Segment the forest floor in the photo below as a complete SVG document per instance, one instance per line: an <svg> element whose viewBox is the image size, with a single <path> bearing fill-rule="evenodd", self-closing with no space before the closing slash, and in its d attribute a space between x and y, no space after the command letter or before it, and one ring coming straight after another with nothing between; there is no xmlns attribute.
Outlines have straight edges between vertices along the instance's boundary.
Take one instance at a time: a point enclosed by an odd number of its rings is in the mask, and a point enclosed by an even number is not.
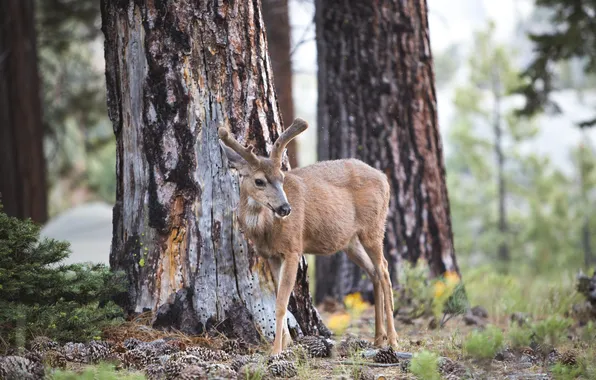
<svg viewBox="0 0 596 380"><path fill-rule="evenodd" d="M565 328L565 337L542 353L543 348L528 342L516 335L508 336L512 328L510 323L504 323L504 318L490 318L482 309L474 315L459 316L451 319L441 328L429 329L428 319L422 318L404 323L397 320L398 342L399 346L397 352L413 354L415 358L422 352L433 353L440 359L433 361L419 360L418 369L412 369L414 359L380 360L373 358L376 349L368 349L347 355L340 355L342 342L348 337L372 341L374 334L374 308L368 305L360 308L357 318L351 318L332 339L336 343L330 357L301 359L287 357L281 364L293 363L292 378L309 380L322 379L452 379L572 379L577 378L594 379L594 330L590 323L587 340L585 328ZM210 361L212 370L188 377L181 375L166 377L177 379L269 379L267 364L269 346L264 346L251 351L253 357L261 358L262 372L256 371L248 375L238 375L226 369L237 366L238 354L228 346L226 358L201 358L202 365ZM184 340L189 347L194 344L216 350L226 346L226 341L218 339L191 338L158 332L142 325L128 325L127 335L136 336L145 341L154 341L160 337ZM133 364L126 370L121 370L101 379L159 379L165 379L165 372L156 372L154 376L148 375L147 368L139 363L135 372ZM51 378L58 380L85 378L80 372L87 367L89 379L98 378L88 365L69 363L68 368L72 371L55 373ZM337 325L337 317L346 315L344 306L338 303L331 307L327 305L320 307L322 317L328 325ZM496 326L504 335L489 335L487 339L477 341L474 346L469 343L474 332L490 330L491 326ZM502 339L502 345L493 345L494 340ZM131 355L125 354L125 360L134 361ZM380 361L395 361L391 364L377 363ZM203 351L195 351L197 356L201 356ZM556 330L556 326L545 327ZM553 335L557 332L546 331ZM279 377L283 377L283 370Z"/></svg>

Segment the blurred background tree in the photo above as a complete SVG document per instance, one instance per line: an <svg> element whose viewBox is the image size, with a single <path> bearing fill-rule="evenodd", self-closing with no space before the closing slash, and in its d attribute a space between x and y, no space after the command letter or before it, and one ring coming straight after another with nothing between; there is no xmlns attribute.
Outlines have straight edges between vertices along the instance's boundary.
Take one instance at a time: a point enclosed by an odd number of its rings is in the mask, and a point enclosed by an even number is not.
<svg viewBox="0 0 596 380"><path fill-rule="evenodd" d="M100 200L113 203L115 198L115 150L114 135L107 116L105 80L103 73L103 62L99 58L103 56L99 2L94 0L38 0L36 4L39 52L39 68L42 80L41 93L44 117L44 128L46 132L45 153L48 160L48 178L49 212L53 215L72 206L91 200Z"/></svg>
<svg viewBox="0 0 596 380"><path fill-rule="evenodd" d="M0 199L4 204L8 215L20 218L31 218L38 223L46 222L47 217L46 176L46 164L42 150L43 136L42 116L39 92L38 57L33 0L9 0L0 3Z"/></svg>
<svg viewBox="0 0 596 380"><path fill-rule="evenodd" d="M547 28L541 28L541 31L530 31L528 36L533 43L533 47L536 53L528 66L522 73L525 82L518 87L518 92L525 96L525 105L519 110L522 115L532 115L544 110L557 112L561 110L551 96L553 92L564 87L569 81L571 68L583 72L586 77L591 79L584 84L590 83L593 89L596 72L596 42L594 32L596 28L596 1L568 0L535 0L536 10L535 17L541 18L549 24ZM588 127L596 124L596 116L578 123L580 127Z"/></svg>

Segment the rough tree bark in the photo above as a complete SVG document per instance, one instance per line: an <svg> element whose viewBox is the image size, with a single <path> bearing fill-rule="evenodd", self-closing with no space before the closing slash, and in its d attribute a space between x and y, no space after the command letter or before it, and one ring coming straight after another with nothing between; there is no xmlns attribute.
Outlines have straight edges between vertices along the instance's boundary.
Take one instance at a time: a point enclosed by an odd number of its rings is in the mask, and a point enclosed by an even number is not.
<svg viewBox="0 0 596 380"><path fill-rule="evenodd" d="M274 76L274 82L278 101L284 126L290 126L294 118L293 92L292 79L291 44L291 30L289 20L289 15L288 0L263 0L263 18L265 23L271 63ZM293 139L287 146L287 150L290 166L294 168L299 166L297 146L297 139Z"/></svg>
<svg viewBox="0 0 596 380"><path fill-rule="evenodd" d="M9 0L0 2L0 200L6 213L22 219L29 218L38 223L44 223L47 219L46 167L43 146L43 132L37 62L36 37L33 0Z"/></svg>
<svg viewBox="0 0 596 380"><path fill-rule="evenodd" d="M239 141L253 143L257 153L263 155L269 152L281 129L259 0L243 2L198 2L187 0L172 2L140 2L132 0L102 0L102 18L104 34L109 113L117 140L117 196L114 210L111 267L126 271L130 284L129 292L122 302L129 313L154 311L154 327L175 328L194 334L209 331L216 326L226 334L252 342L258 341L258 333L273 339L275 320L275 290L267 262L258 258L242 236L237 219L238 179L224 165L216 129L221 125L227 126ZM306 274L306 261L302 261L289 311L290 325L294 334L328 333L311 302Z"/></svg>
<svg viewBox="0 0 596 380"><path fill-rule="evenodd" d="M356 157L387 173L392 189L384 249L389 262L392 280L396 282L396 269L401 258L414 263L420 258L427 260L433 277L448 271L459 272L454 250L441 141L439 136L433 66L429 38L426 1L383 0L375 2L332 2L316 0L316 13L319 97L318 102L319 160ZM317 303L327 296L339 298L352 291L359 291L370 294L371 285L362 272L343 255L321 258L317 258Z"/></svg>

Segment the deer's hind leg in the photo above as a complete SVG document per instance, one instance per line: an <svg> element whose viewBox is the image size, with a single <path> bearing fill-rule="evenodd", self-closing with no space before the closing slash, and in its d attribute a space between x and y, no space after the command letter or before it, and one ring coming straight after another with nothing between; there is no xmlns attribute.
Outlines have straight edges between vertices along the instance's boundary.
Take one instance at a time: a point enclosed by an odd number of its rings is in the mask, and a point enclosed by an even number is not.
<svg viewBox="0 0 596 380"><path fill-rule="evenodd" d="M374 265L361 243L358 237L354 237L346 251L346 253L352 262L356 264L365 271L373 283L373 287L375 304L375 335L374 344L379 347L382 346L386 335L385 328L383 324L383 307L384 303L383 298L383 290L381 280L381 273L376 270Z"/></svg>
<svg viewBox="0 0 596 380"><path fill-rule="evenodd" d="M383 304L385 311L387 331L387 336L388 344L396 349L397 346L397 334L395 330L393 315L394 304L393 299L393 295L391 281L388 269L388 264L383 254L383 241L382 237L369 238L369 237L365 235L360 237L362 243L370 259L374 266L375 271L378 275L380 279L383 296Z"/></svg>

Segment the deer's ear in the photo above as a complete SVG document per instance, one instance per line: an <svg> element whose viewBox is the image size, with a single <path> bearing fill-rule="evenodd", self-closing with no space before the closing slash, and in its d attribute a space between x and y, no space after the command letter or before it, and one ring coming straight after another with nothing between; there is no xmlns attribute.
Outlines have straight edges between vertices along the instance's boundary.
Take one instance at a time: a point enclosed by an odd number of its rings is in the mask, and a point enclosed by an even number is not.
<svg viewBox="0 0 596 380"><path fill-rule="evenodd" d="M225 157L224 161L227 161L227 165L231 168L237 170L241 175L245 175L249 173L249 166L248 162L237 153L233 150L227 146L221 141L218 141L224 153L223 156Z"/></svg>

